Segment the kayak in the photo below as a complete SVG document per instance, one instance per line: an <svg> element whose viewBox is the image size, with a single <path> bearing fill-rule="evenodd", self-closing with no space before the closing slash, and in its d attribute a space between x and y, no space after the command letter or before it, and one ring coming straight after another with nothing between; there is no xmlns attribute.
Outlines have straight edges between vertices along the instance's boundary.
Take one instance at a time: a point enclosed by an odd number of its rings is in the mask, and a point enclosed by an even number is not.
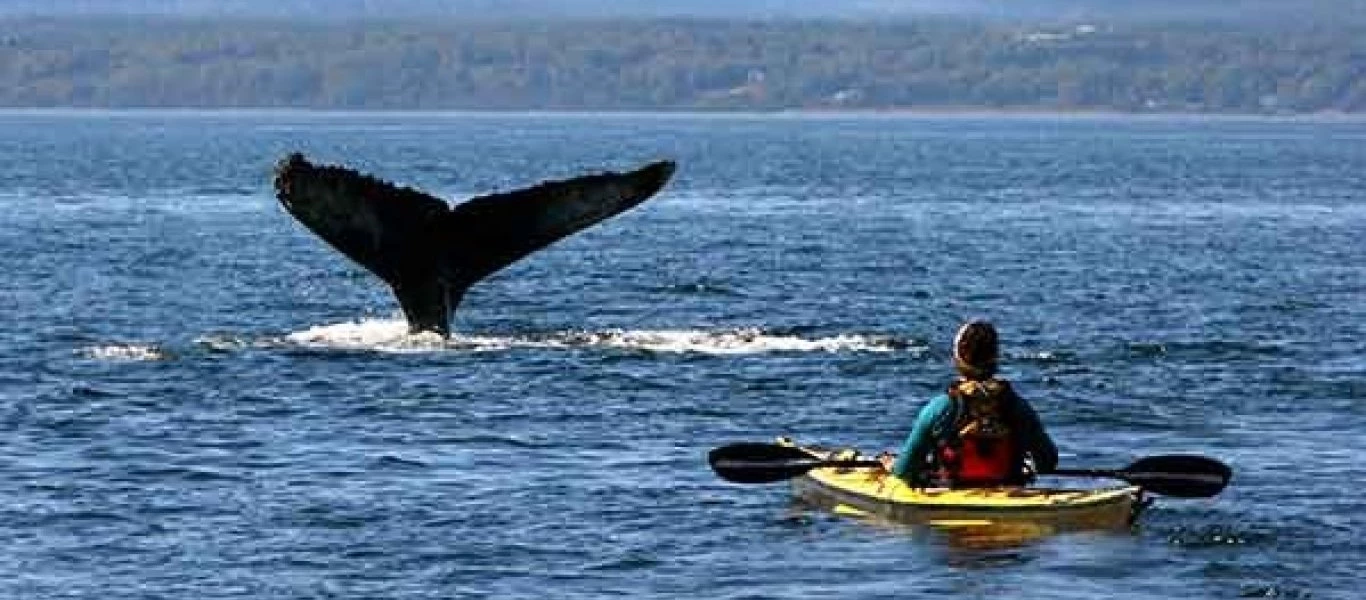
<svg viewBox="0 0 1366 600"><path fill-rule="evenodd" d="M909 524L928 524L941 527L978 527L1000 525L1027 526L1036 533L1089 529L1121 529L1130 526L1147 503L1141 488L1127 485L1087 489L1073 489L1042 487L1005 487L962 489L912 487L878 467L858 468L816 468L793 480L794 491L799 500L841 514ZM854 450L830 450L797 446L785 438L779 442L799 448L819 459L865 459Z"/></svg>

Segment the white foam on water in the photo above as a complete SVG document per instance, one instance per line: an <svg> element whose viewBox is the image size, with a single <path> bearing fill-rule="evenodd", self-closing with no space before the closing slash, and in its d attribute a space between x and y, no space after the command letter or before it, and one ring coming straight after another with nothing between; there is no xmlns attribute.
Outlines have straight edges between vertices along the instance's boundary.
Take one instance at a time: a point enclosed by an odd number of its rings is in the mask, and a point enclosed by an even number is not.
<svg viewBox="0 0 1366 600"><path fill-rule="evenodd" d="M884 335L846 334L815 338L786 334L769 333L757 328L737 328L721 330L627 330L573 331L520 335L486 335L455 333L446 340L433 333L410 334L403 319L367 319L359 321L317 326L285 336L284 343L311 348L392 352L426 352L452 350L473 351L497 351L515 349L563 349L604 348L665 353L695 353L717 355L740 355L774 353L827 352L892 352L900 350L923 350Z"/></svg>
<svg viewBox="0 0 1366 600"><path fill-rule="evenodd" d="M793 335L767 333L757 327L713 331L699 330L666 330L644 331L611 330L599 332L572 332L557 334L546 343L575 347L593 346L667 353L698 353L720 355L737 355L785 352L888 352L898 350L898 344L888 337L851 334L812 338Z"/></svg>
<svg viewBox="0 0 1366 600"><path fill-rule="evenodd" d="M311 327L305 330L288 334L283 340L287 343L310 348L402 352L443 350L449 342L436 333L409 334L407 322L402 319L364 319L357 321Z"/></svg>
<svg viewBox="0 0 1366 600"><path fill-rule="evenodd" d="M169 354L154 345L140 344L110 344L112 345L97 346L83 349L79 352L84 357L95 360L136 362L165 360L171 358Z"/></svg>

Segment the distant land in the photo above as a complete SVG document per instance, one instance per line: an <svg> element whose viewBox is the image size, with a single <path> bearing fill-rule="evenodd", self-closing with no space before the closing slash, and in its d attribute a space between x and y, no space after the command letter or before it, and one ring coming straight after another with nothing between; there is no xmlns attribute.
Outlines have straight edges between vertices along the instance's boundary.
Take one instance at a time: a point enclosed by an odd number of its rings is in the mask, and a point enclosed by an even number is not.
<svg viewBox="0 0 1366 600"><path fill-rule="evenodd" d="M603 18L677 17L732 18L851 18L856 19L925 16L945 16L1013 20L1061 20L1192 21L1300 23L1315 20L1332 23L1366 21L1366 0L284 0L6 0L0 3L0 16L159 15L206 17L281 17L297 20L365 18L539 18L558 17Z"/></svg>
<svg viewBox="0 0 1366 600"><path fill-rule="evenodd" d="M943 109L1298 114L1324 112L1366 112L1366 26L1344 17L1340 22L1110 19L1014 20L950 17L863 19L833 17L764 19L696 17L546 18L363 17L382 3L362 0L310 3L318 7L336 5L333 17L357 10L347 19L291 18L269 14L267 2L147 1L148 15L111 15L94 0L73 1L58 15L0 17L0 106L106 108L268 108L422 110L912 110ZM447 4L437 0L407 0L385 5L398 12ZM17 0L0 14L36 14L47 4ZM1305 7L1351 6L1356 0L1309 4ZM204 12L237 10L243 15L207 17ZM1181 4L1191 11L1213 3L1193 0ZM539 0L524 0L500 5L534 7ZM276 3L296 11L310 2ZM566 6L606 6L584 0Z"/></svg>

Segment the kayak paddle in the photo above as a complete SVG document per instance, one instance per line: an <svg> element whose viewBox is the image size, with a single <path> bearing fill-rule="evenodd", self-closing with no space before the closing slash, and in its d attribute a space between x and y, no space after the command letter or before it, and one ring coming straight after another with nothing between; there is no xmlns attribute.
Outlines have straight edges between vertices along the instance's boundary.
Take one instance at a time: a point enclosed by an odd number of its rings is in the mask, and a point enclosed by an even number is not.
<svg viewBox="0 0 1366 600"><path fill-rule="evenodd" d="M1219 494L1228 483L1232 475L1232 469L1218 460L1196 455L1157 455L1140 459L1120 470L1072 469L1057 469L1045 475L1101 477L1116 478L1138 486L1149 492L1161 495L1186 498L1206 498Z"/></svg>
<svg viewBox="0 0 1366 600"><path fill-rule="evenodd" d="M727 445L711 450L708 456L710 467L723 479L736 483L770 483L793 478L817 468L847 468L878 467L882 464L874 459L834 460L819 459L799 448L784 445L753 442L741 442Z"/></svg>
<svg viewBox="0 0 1366 600"><path fill-rule="evenodd" d="M1177 497L1194 498L1211 497L1221 492L1231 478L1232 470L1222 462L1206 457L1191 455L1160 455L1140 459L1122 469L1112 470L1088 469L1057 469L1045 475L1099 477L1120 479L1156 494ZM712 449L708 457L710 467L724 480L743 484L776 482L796 477L816 468L857 468L878 467L882 464L876 459L820 459L797 447L776 444L741 442Z"/></svg>

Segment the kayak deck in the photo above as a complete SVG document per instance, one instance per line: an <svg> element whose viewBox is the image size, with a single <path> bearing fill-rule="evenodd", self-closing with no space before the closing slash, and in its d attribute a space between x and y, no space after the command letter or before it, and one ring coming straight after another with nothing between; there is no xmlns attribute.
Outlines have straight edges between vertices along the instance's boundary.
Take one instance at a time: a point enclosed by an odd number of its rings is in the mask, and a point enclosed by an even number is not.
<svg viewBox="0 0 1366 600"><path fill-rule="evenodd" d="M1145 505L1141 489L1133 485L1092 489L1032 488L1009 487L960 489L911 487L902 480L876 467L851 469L829 468L814 469L793 481L795 494L803 501L842 514L872 517L900 523L924 523L943 526L1018 523L1037 524L1051 530L1112 529L1129 527ZM829 452L805 447L815 457L857 458L854 451Z"/></svg>

